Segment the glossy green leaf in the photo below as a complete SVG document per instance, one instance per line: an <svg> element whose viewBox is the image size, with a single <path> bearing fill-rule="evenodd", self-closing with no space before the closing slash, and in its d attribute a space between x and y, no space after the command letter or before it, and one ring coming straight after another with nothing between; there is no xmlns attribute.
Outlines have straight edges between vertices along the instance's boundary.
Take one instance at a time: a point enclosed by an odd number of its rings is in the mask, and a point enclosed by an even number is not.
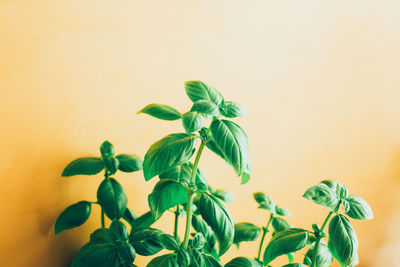
<svg viewBox="0 0 400 267"><path fill-rule="evenodd" d="M276 233L284 230L288 228L292 227L289 222L288 222L282 218L278 217L273 217L271 223Z"/></svg>
<svg viewBox="0 0 400 267"><path fill-rule="evenodd" d="M129 242L135 249L137 254L144 256L150 256L155 254L161 251L164 247L158 237L164 233L158 229L146 228L145 229L133 230L129 237Z"/></svg>
<svg viewBox="0 0 400 267"><path fill-rule="evenodd" d="M194 249L198 249L196 250L202 249L206 242L206 241L202 233L196 233L192 240L192 248Z"/></svg>
<svg viewBox="0 0 400 267"><path fill-rule="evenodd" d="M114 148L112 144L108 141L104 141L101 145L100 147L100 151L103 158L113 157L114 155Z"/></svg>
<svg viewBox="0 0 400 267"><path fill-rule="evenodd" d="M132 227L135 231L141 229L148 228L157 221L158 217L157 220L154 215L151 211L149 211L140 216L136 219L135 219L131 225L132 225Z"/></svg>
<svg viewBox="0 0 400 267"><path fill-rule="evenodd" d="M94 244L95 243L101 244L102 243L114 243L115 241L115 240L111 233L109 229L105 228L100 228L96 230L90 235L90 243Z"/></svg>
<svg viewBox="0 0 400 267"><path fill-rule="evenodd" d="M127 208L126 209L122 217L125 220L132 226L134 222L138 217L137 216L131 209Z"/></svg>
<svg viewBox="0 0 400 267"><path fill-rule="evenodd" d="M275 211L276 209L276 214L282 216L290 216L292 215L290 211L288 209L284 208L283 208L276 206Z"/></svg>
<svg viewBox="0 0 400 267"><path fill-rule="evenodd" d="M308 236L308 232L305 230L297 228L289 228L275 234L270 241L267 246L264 253L263 260L265 266L276 258L276 257L296 251L304 248L307 243Z"/></svg>
<svg viewBox="0 0 400 267"><path fill-rule="evenodd" d="M76 227L82 225L89 218L91 211L91 203L87 201L81 201L68 207L59 215L55 224L55 234L57 234L61 232L62 231Z"/></svg>
<svg viewBox="0 0 400 267"><path fill-rule="evenodd" d="M218 106L220 106L220 105L223 100L223 98L221 94L214 88L201 81L189 81L185 82L185 89L187 96L192 100L190 101L195 102L201 100L208 100L214 103Z"/></svg>
<svg viewBox="0 0 400 267"><path fill-rule="evenodd" d="M97 192L97 196L98 202L102 207L106 215L111 219L118 219L123 216L126 209L127 202L127 198L126 193L122 186L113 178L106 178L100 185Z"/></svg>
<svg viewBox="0 0 400 267"><path fill-rule="evenodd" d="M79 158L75 160L68 164L66 168L63 171L62 176L67 177L77 175L93 175L97 174L103 170L104 166L104 164L101 158L95 157L82 157L84 158Z"/></svg>
<svg viewBox="0 0 400 267"><path fill-rule="evenodd" d="M223 255L231 246L233 242L234 234L234 225L233 220L230 213L227 209L222 202L212 195L202 194L198 205L198 209L201 215L204 220L211 228L214 232L219 244L219 255Z"/></svg>
<svg viewBox="0 0 400 267"><path fill-rule="evenodd" d="M138 156L134 154L120 154L116 156L119 162L119 170L123 171L128 173L138 171L143 169L143 164L142 159Z"/></svg>
<svg viewBox="0 0 400 267"><path fill-rule="evenodd" d="M159 239L160 241L167 250L174 250L172 251L179 249L179 245L176 239L172 236L168 234L161 234L159 237Z"/></svg>
<svg viewBox="0 0 400 267"><path fill-rule="evenodd" d="M163 173L174 167L186 162L192 157L196 143L197 136L193 134L181 133L177 133L168 135L160 140L156 142L150 147L145 156L143 164L143 170L146 182L155 176Z"/></svg>
<svg viewBox="0 0 400 267"><path fill-rule="evenodd" d="M242 177L242 185L248 182L251 169L251 165L249 155L249 147L247 137L241 127L234 123L230 121L226 120L214 120L210 126L211 133L216 145L223 154L226 161L234 168L237 175Z"/></svg>
<svg viewBox="0 0 400 267"><path fill-rule="evenodd" d="M220 189L216 189L214 193L212 194L223 201L227 203L232 203L234 200L232 193L226 190Z"/></svg>
<svg viewBox="0 0 400 267"><path fill-rule="evenodd" d="M229 162L225 157L225 156L221 150L217 145L214 140L210 139L212 140L207 141L206 145L207 147L208 148L213 152L223 159L229 164Z"/></svg>
<svg viewBox="0 0 400 267"><path fill-rule="evenodd" d="M124 265L121 266L128 266L125 264L131 264L135 259L136 254L134 249L131 244L124 242L125 243L118 244L117 250L119 257Z"/></svg>
<svg viewBox="0 0 400 267"><path fill-rule="evenodd" d="M177 252L177 262L180 267L189 267L190 265L191 259L190 255L187 250L183 249L185 248L180 248Z"/></svg>
<svg viewBox="0 0 400 267"><path fill-rule="evenodd" d="M205 264L205 260L203 255L204 254L197 250L192 250L191 257L191 262L193 267L203 267Z"/></svg>
<svg viewBox="0 0 400 267"><path fill-rule="evenodd" d="M222 267L222 265L217 259L210 255L206 254L203 253L204 265L206 267Z"/></svg>
<svg viewBox="0 0 400 267"><path fill-rule="evenodd" d="M184 128L187 133L191 133L194 132L198 130L204 126L202 115L197 112L187 112L182 115L182 123Z"/></svg>
<svg viewBox="0 0 400 267"><path fill-rule="evenodd" d="M138 112L137 114L144 113L159 119L171 121L180 119L181 117L181 113L175 109L167 105L163 104L157 104L153 103L148 105Z"/></svg>
<svg viewBox="0 0 400 267"><path fill-rule="evenodd" d="M366 201L362 198L357 196L352 195L354 196L351 196L346 199L349 204L349 208L347 212L345 213L350 217L355 219L368 220L369 220L373 218L373 213L370 207Z"/></svg>
<svg viewBox="0 0 400 267"><path fill-rule="evenodd" d="M274 214L276 214L276 203L267 195L263 192L256 192L252 194L254 198L259 205L259 207L258 208L267 210Z"/></svg>
<svg viewBox="0 0 400 267"><path fill-rule="evenodd" d="M111 175L115 174L119 167L119 162L117 158L113 157L106 157L108 158L103 158L104 165L109 174L110 175Z"/></svg>
<svg viewBox="0 0 400 267"><path fill-rule="evenodd" d="M304 193L303 197L308 199L316 203L325 207L334 212L336 210L339 203L339 199L335 191L324 183L320 183L320 184L314 186L310 188Z"/></svg>
<svg viewBox="0 0 400 267"><path fill-rule="evenodd" d="M160 180L161 179L171 179L183 184L188 185L190 181L190 177L192 172L193 166L192 162L188 162L183 164L182 164L171 169L166 172L159 175ZM198 168L197 167L195 182L197 188L201 191L205 191L207 186L207 181L205 176L203 172Z"/></svg>
<svg viewBox="0 0 400 267"><path fill-rule="evenodd" d="M155 258L152 260L147 264L147 267L179 267L178 263L177 262L176 255L174 254L167 254Z"/></svg>
<svg viewBox="0 0 400 267"><path fill-rule="evenodd" d="M288 264L281 267L306 267L304 264L300 263L292 263Z"/></svg>
<svg viewBox="0 0 400 267"><path fill-rule="evenodd" d="M233 259L226 264L225 263L225 267L262 267L263 265L255 260L252 259L247 257L238 257Z"/></svg>
<svg viewBox="0 0 400 267"><path fill-rule="evenodd" d="M196 231L197 232L202 234L206 241L204 248L205 252L211 252L216 250L216 238L211 228L200 216L194 215L193 214L192 221L192 226Z"/></svg>
<svg viewBox="0 0 400 267"><path fill-rule="evenodd" d="M329 250L328 246L322 241L321 241L318 247L317 255L316 260L316 266L320 266L321 267L326 266L330 266L333 260L332 254ZM305 264L310 264L314 256L314 245L310 247L305 256L304 263Z"/></svg>
<svg viewBox="0 0 400 267"><path fill-rule="evenodd" d="M239 246L240 242L247 241L254 241L259 237L261 232L261 228L252 223L245 222L241 222L234 225L235 230L233 243Z"/></svg>
<svg viewBox="0 0 400 267"><path fill-rule="evenodd" d="M152 193L148 197L148 201L150 209L156 219L157 219L162 215L164 211L177 205L184 204L186 203L188 198L188 194L187 190L184 186L177 182L173 180L169 180L160 180L156 185Z"/></svg>
<svg viewBox="0 0 400 267"><path fill-rule="evenodd" d="M120 242L124 242L128 240L129 234L127 229L125 225L121 222L117 220L113 220L111 224L109 229L112 236L114 240Z"/></svg>
<svg viewBox="0 0 400 267"><path fill-rule="evenodd" d="M218 117L221 115L219 109L219 108L214 102L207 100L201 100L194 102L194 103L191 109L191 113L192 112L194 111L199 113L208 115Z"/></svg>
<svg viewBox="0 0 400 267"><path fill-rule="evenodd" d="M221 111L222 115L228 118L233 118L246 115L246 112L238 103L230 101L225 101L224 105L221 109Z"/></svg>
<svg viewBox="0 0 400 267"><path fill-rule="evenodd" d="M358 261L357 248L358 250L358 240L355 232L349 220L345 216L338 214L331 219L329 225L329 238L331 245L334 249L334 251L330 250L335 257L335 253L338 259L342 265L348 266L354 264Z"/></svg>
<svg viewBox="0 0 400 267"><path fill-rule="evenodd" d="M115 266L118 259L117 248L114 244L110 243L89 243L84 245L78 253L74 258L71 267L86 267L91 266L102 267L106 267Z"/></svg>

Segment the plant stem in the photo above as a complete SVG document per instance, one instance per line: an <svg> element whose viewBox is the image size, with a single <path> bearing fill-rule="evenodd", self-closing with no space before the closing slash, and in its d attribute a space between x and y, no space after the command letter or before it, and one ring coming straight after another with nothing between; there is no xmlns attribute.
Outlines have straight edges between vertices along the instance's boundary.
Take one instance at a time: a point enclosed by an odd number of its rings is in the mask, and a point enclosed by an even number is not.
<svg viewBox="0 0 400 267"><path fill-rule="evenodd" d="M186 222L186 226L183 244L183 249L187 249L188 245L191 227L192 213L192 208L194 192L191 188L188 188L188 199L186 209L186 215L187 213ZM191 184L195 183L195 179L199 161L203 150L205 146L206 142L206 141L202 140L196 156L191 175L189 184Z"/></svg>
<svg viewBox="0 0 400 267"><path fill-rule="evenodd" d="M316 262L317 258L318 250L319 245L322 238L321 234L322 234L330 218L333 214L332 210L327 216L324 221L321 228L320 227L320 231L317 237L316 238L316 242L314 246L313 252L313 256L312 263L311 267L317 267Z"/></svg>
<svg viewBox="0 0 400 267"><path fill-rule="evenodd" d="M262 248L266 234L269 232L268 229L273 217L273 215L274 214L270 213L270 216L268 221L266 227L263 227L262 230L263 231L261 241L259 247L257 259L258 261L262 261L260 260Z"/></svg>
<svg viewBox="0 0 400 267"><path fill-rule="evenodd" d="M180 212L180 207L178 204L176 207L175 216L174 231L174 237L177 238L178 236L178 227Z"/></svg>
<svg viewBox="0 0 400 267"><path fill-rule="evenodd" d="M101 224L102 228L105 228L105 216L103 208L101 208Z"/></svg>

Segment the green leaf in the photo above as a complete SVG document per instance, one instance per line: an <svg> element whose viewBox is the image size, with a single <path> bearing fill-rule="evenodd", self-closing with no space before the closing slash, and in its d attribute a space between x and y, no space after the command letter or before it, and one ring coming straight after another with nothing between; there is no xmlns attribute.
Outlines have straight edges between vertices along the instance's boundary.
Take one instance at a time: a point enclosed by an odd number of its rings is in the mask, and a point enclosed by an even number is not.
<svg viewBox="0 0 400 267"><path fill-rule="evenodd" d="M119 163L119 170L123 171L128 173L138 171L143 169L142 160L140 157L134 154L120 154L115 157L118 159Z"/></svg>
<svg viewBox="0 0 400 267"><path fill-rule="evenodd" d="M330 266L333 260L332 254L329 250L328 246L322 241L321 241L318 247L317 255L316 260L316 266ZM310 264L308 263L314 256L314 245L310 247L310 248L307 252L303 263L306 264Z"/></svg>
<svg viewBox="0 0 400 267"><path fill-rule="evenodd" d="M97 196L98 202L102 207L106 215L111 219L118 219L123 216L126 209L127 202L127 198L126 193L122 186L113 178L106 178L100 185L97 192Z"/></svg>
<svg viewBox="0 0 400 267"><path fill-rule="evenodd" d="M222 267L222 264L216 259L212 256L207 254L205 254L203 253L204 265L206 267Z"/></svg>
<svg viewBox="0 0 400 267"><path fill-rule="evenodd" d="M167 105L163 104L157 104L153 103L148 105L138 112L137 113L137 114L144 113L159 119L171 121L180 119L181 117L181 113L175 109Z"/></svg>
<svg viewBox="0 0 400 267"><path fill-rule="evenodd" d="M177 262L180 267L188 267L190 266L191 258L188 252L184 248L180 248L177 252Z"/></svg>
<svg viewBox="0 0 400 267"><path fill-rule="evenodd" d="M329 225L329 239L331 244L330 248L333 247L334 251L331 250L332 254L337 257L338 260L341 264L346 266L356 264L358 261L357 248L358 250L358 240L355 232L349 220L345 216L338 214L331 219Z"/></svg>
<svg viewBox="0 0 400 267"><path fill-rule="evenodd" d="M73 228L82 225L89 218L91 211L91 203L87 201L81 201L68 207L60 214L56 221L55 226L55 234L57 234L65 230Z"/></svg>
<svg viewBox="0 0 400 267"><path fill-rule="evenodd" d="M118 253L123 263L127 264L131 264L135 259L136 254L134 249L131 244L127 243L122 243L118 245ZM127 265L122 265L125 266Z"/></svg>
<svg viewBox="0 0 400 267"><path fill-rule="evenodd" d="M151 211L157 220L163 213L166 210L177 205L186 203L188 198L188 193L186 188L179 183L173 180L160 180L156 185L152 193L148 197L149 206Z"/></svg>
<svg viewBox="0 0 400 267"><path fill-rule="evenodd" d="M150 256L155 254L161 251L164 247L161 242L159 237L164 233L158 229L147 228L143 229L135 230L134 228L129 237L129 242L135 249L137 254L144 256Z"/></svg>
<svg viewBox="0 0 400 267"><path fill-rule="evenodd" d="M276 209L276 214L282 216L290 216L292 215L290 211L289 210L285 208L281 208L277 206L276 205L275 211Z"/></svg>
<svg viewBox="0 0 400 267"><path fill-rule="evenodd" d="M349 204L349 208L347 212L345 213L350 217L355 219L368 220L369 220L373 218L373 213L370 207L366 201L362 198L357 196L352 195L354 196L351 196L346 199Z"/></svg>
<svg viewBox="0 0 400 267"><path fill-rule="evenodd" d="M276 233L284 230L288 228L292 227L289 222L288 222L282 218L277 217L273 217L271 222L274 229Z"/></svg>
<svg viewBox="0 0 400 267"><path fill-rule="evenodd" d="M261 232L261 228L251 223L246 222L242 222L234 225L235 230L233 243L239 247L240 242L247 241L254 241L259 237Z"/></svg>
<svg viewBox="0 0 400 267"><path fill-rule="evenodd" d="M193 236L192 244L192 248L194 249L198 249L196 250L202 249L206 242L206 241L202 233L196 233L194 237Z"/></svg>
<svg viewBox="0 0 400 267"><path fill-rule="evenodd" d="M171 250L173 251L179 249L179 245L175 238L172 236L168 234L161 234L159 237L159 239L160 241L167 250Z"/></svg>
<svg viewBox="0 0 400 267"><path fill-rule="evenodd" d="M233 242L234 234L234 225L233 220L230 213L223 204L222 202L212 195L202 194L198 205L198 209L201 215L204 220L211 228L214 232L219 244L219 255L223 255L231 246Z"/></svg>
<svg viewBox="0 0 400 267"><path fill-rule="evenodd" d="M157 221L158 217L157 220L154 215L151 211L149 211L140 216L136 219L135 219L131 225L132 225L132 227L135 231L141 229L148 228Z"/></svg>
<svg viewBox="0 0 400 267"><path fill-rule="evenodd" d="M223 98L221 94L214 88L201 81L189 81L185 82L185 89L186 93L193 103L194 102L201 100L208 100L214 103L218 106L220 106L220 105L223 100Z"/></svg>
<svg viewBox="0 0 400 267"><path fill-rule="evenodd" d="M191 109L191 113L192 112L194 111L199 113L208 115L218 117L221 115L219 109L219 108L214 102L207 100L201 100L194 102L194 103Z"/></svg>
<svg viewBox="0 0 400 267"><path fill-rule="evenodd" d="M94 175L98 173L103 170L104 166L102 159L97 157L82 157L84 158L79 158L75 160L68 164L66 168L63 171L62 176L67 177L77 175Z"/></svg>
<svg viewBox="0 0 400 267"><path fill-rule="evenodd" d="M198 130L204 126L202 115L197 112L187 112L182 115L182 123L184 128L187 133L191 133Z"/></svg>
<svg viewBox="0 0 400 267"><path fill-rule="evenodd" d="M259 205L259 207L258 208L267 210L274 214L276 214L276 203L267 195L263 192L256 192L252 194L254 198Z"/></svg>
<svg viewBox="0 0 400 267"><path fill-rule="evenodd" d="M316 203L325 207L334 212L337 208L339 203L339 200L335 191L324 183L320 183L320 184L314 186L310 188L304 193L303 197L308 199Z"/></svg>
<svg viewBox="0 0 400 267"><path fill-rule="evenodd" d="M304 248L307 243L308 236L308 232L305 230L297 228L289 228L275 234L270 241L267 246L264 253L263 260L265 266L276 258L276 257L296 251Z"/></svg>
<svg viewBox="0 0 400 267"><path fill-rule="evenodd" d="M225 105L221 108L221 111L222 115L228 118L233 118L246 115L246 112L238 103L230 101L225 101Z"/></svg>
<svg viewBox="0 0 400 267"><path fill-rule="evenodd" d="M188 161L192 157L196 143L197 136L193 134L181 133L177 133L168 135L160 140L156 142L150 147L145 156L143 164L143 170L146 182L155 176L165 172L172 168Z"/></svg>
<svg viewBox="0 0 400 267"><path fill-rule="evenodd" d="M114 148L112 144L108 141L106 141L108 140L104 141L100 147L101 154L103 158L107 158L115 156L114 155Z"/></svg>
<svg viewBox="0 0 400 267"><path fill-rule="evenodd" d="M178 263L177 262L176 255L174 254L167 254L155 258L152 260L147 264L147 267L179 267Z"/></svg>
<svg viewBox="0 0 400 267"><path fill-rule="evenodd" d="M227 203L232 203L234 199L232 193L226 190L221 189L217 189L212 194L223 201Z"/></svg>
<svg viewBox="0 0 400 267"><path fill-rule="evenodd" d="M207 148L208 148L213 152L223 159L229 164L228 160L226 159L224 154L223 153L217 145L214 140L210 139L212 140L208 140L206 144Z"/></svg>
<svg viewBox="0 0 400 267"><path fill-rule="evenodd" d="M91 266L102 267L106 267L115 266L118 259L117 252L117 248L114 244L110 243L89 243L84 245L78 253L74 258L71 267L86 267Z"/></svg>
<svg viewBox="0 0 400 267"><path fill-rule="evenodd" d="M263 265L255 260L252 259L247 257L237 257L228 262L225 266L226 267L262 267Z"/></svg>
<svg viewBox="0 0 400 267"><path fill-rule="evenodd" d="M191 253L192 251L191 257L192 255L191 260L193 267L201 267L205 265L205 260L203 254L201 253L197 250L192 250Z"/></svg>
<svg viewBox="0 0 400 267"><path fill-rule="evenodd" d="M188 185L190 181L190 177L192 172L193 166L194 165L190 162L186 162L188 163L185 163L168 170L168 171L159 175L160 180L161 179L170 179L176 181L185 185ZM197 188L201 191L205 191L207 186L207 181L203 172L198 168L197 169L196 174L195 181Z"/></svg>
<svg viewBox="0 0 400 267"><path fill-rule="evenodd" d="M292 263L288 264L281 267L305 267L305 265L301 263Z"/></svg>
<svg viewBox="0 0 400 267"><path fill-rule="evenodd" d="M249 155L249 150L247 137L243 130L236 124L230 121L224 120L214 120L210 126L211 133L214 140L218 148L223 154L226 161L233 167L235 171L238 176L242 176L242 184L247 183L251 170L251 165Z"/></svg>
<svg viewBox="0 0 400 267"><path fill-rule="evenodd" d="M115 241L109 229L105 228L100 228L96 230L90 235L90 243L94 244L95 243L101 244L104 243L114 243Z"/></svg>
<svg viewBox="0 0 400 267"><path fill-rule="evenodd" d="M126 209L122 217L125 220L132 226L134 222L138 217L137 216L131 209L127 208Z"/></svg>
<svg viewBox="0 0 400 267"><path fill-rule="evenodd" d="M121 222L117 220L113 220L111 224L109 229L112 236L115 241L120 242L124 242L128 240L129 233L125 225Z"/></svg>
<svg viewBox="0 0 400 267"><path fill-rule="evenodd" d="M106 169L109 173L109 175L111 175L115 174L119 167L119 162L117 158L113 157L106 157L108 158L103 158L104 165Z"/></svg>
<svg viewBox="0 0 400 267"><path fill-rule="evenodd" d="M206 252L211 252L216 249L215 244L216 246L216 239L214 233L210 227L200 216L194 215L193 214L192 221L192 227L197 231L195 232L201 233L204 237L206 241L206 243L204 248Z"/></svg>

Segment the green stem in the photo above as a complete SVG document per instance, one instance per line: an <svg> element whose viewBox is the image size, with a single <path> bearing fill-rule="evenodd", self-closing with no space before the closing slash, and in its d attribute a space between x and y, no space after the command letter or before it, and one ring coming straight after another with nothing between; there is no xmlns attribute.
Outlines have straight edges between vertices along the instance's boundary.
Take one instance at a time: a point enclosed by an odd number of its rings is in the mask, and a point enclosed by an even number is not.
<svg viewBox="0 0 400 267"><path fill-rule="evenodd" d="M320 242L322 238L321 234L322 234L330 218L333 214L332 210L327 216L324 221L321 228L320 227L320 231L316 238L316 242L314 246L313 252L313 256L312 263L311 267L317 267L316 262L318 253L318 249Z"/></svg>
<svg viewBox="0 0 400 267"><path fill-rule="evenodd" d="M192 213L192 208L194 192L191 188L188 188L188 199L186 209L186 215L187 213L186 222L186 226L183 244L183 249L187 249L188 245L191 227ZM206 141L202 140L199 148L194 162L192 171L189 184L191 184L195 183L195 179L199 161L203 150L205 146L206 142Z"/></svg>
<svg viewBox="0 0 400 267"><path fill-rule="evenodd" d="M263 231L261 241L259 247L258 253L257 260L260 261L261 253L264 241L266 235L269 231L268 230L270 224L273 218L273 214L271 213L268 221L266 227L263 227L262 230Z"/></svg>
<svg viewBox="0 0 400 267"><path fill-rule="evenodd" d="M177 238L178 236L178 227L180 212L180 207L178 204L176 207L175 216L174 231L174 237Z"/></svg>
<svg viewBox="0 0 400 267"><path fill-rule="evenodd" d="M102 228L105 228L105 216L103 208L101 208L101 224Z"/></svg>

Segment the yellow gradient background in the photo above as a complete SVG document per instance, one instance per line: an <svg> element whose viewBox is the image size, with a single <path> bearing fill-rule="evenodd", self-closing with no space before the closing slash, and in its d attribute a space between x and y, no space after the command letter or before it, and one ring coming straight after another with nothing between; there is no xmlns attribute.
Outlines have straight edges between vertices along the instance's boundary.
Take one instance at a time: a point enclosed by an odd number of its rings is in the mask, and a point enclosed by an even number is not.
<svg viewBox="0 0 400 267"><path fill-rule="evenodd" d="M76 157L99 154L98 147L106 138L114 144L117 153L135 153L143 156L152 142L170 133L183 131L180 122L165 122L135 113L145 105L152 102L169 104L183 112L189 109L191 104L184 92L183 81L196 79L203 80L219 89L227 99L240 102L249 115L236 121L246 130L250 141L253 172L251 181L243 187L230 167L207 150L199 165L207 173L210 184L228 189L234 194L235 202L229 206L236 221L250 221L261 225L266 223L266 215L252 199L252 193L261 190L266 192L281 205L290 209L294 216L289 219L293 225L310 229L313 222L321 224L328 211L301 197L308 187L328 178L338 179L347 185L351 193L364 197L372 207L375 217L372 221L352 221L359 238L360 266L400 266L400 84L400 1L327 1L323 0L279 1L190 1L20 1L2 0L0 4L0 122L1 126L0 187L0 266L69 266L74 255L100 223L98 207L94 207L92 216L84 226L53 236L54 223L59 213L69 205L83 199L94 201L101 176L60 178L63 168ZM156 181L145 182L141 173L116 175L129 194L129 207L139 214L148 210L146 198ZM238 255L255 256L258 243L244 243L239 251L233 247L222 260ZM172 232L171 216L167 214L156 226ZM143 267L149 259L138 256L134 263ZM282 258L273 263L280 267L286 260ZM297 253L296 259L302 260L302 253Z"/></svg>

